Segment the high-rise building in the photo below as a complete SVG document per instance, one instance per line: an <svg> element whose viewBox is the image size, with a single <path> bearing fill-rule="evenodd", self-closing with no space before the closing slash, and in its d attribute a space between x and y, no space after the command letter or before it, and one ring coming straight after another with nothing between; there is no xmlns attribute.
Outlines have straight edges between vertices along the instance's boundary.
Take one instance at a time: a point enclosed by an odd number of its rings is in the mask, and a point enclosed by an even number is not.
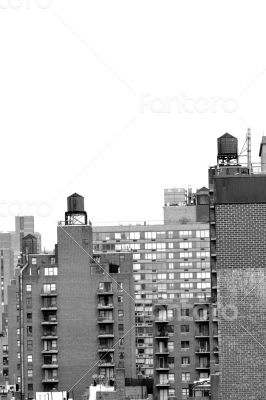
<svg viewBox="0 0 266 400"><path fill-rule="evenodd" d="M220 374L219 391L219 400L238 400L265 399L266 385L266 284L265 278L266 264L266 178L264 166L265 162L265 138L263 138L260 153L262 160L262 172L255 174L255 166L251 164L249 156L247 165L239 165L237 139L228 133L218 139L218 156L217 165L209 169L211 253L212 287L213 300L217 297L218 311L219 343Z"/></svg>
<svg viewBox="0 0 266 400"><path fill-rule="evenodd" d="M210 272L209 222L209 206L208 189L202 188L195 195L182 189L169 189L165 190L164 209L164 224L151 225L146 223L134 225L101 226L93 227L94 254L103 254L113 252L119 253L125 251L132 253L135 285L135 296L137 364L137 372L147 377L153 377L156 383L160 377L161 371L158 366L159 360L156 354L158 341L153 338L154 334L158 329L154 324L154 304L159 303L169 303L171 307L187 303L192 310L197 303L202 304L206 309L211 295ZM188 393L189 383L202 376L210 375L209 356L204 371L196 367L199 362L195 347L201 344L195 338L196 326L204 322L194 320L190 310L192 321L190 331L184 331L180 337L181 320L175 318L177 314L173 313L171 325L173 325L176 339L173 344L169 357L175 358L174 362L168 362L171 367L170 378L175 380L175 384L171 385L163 391L155 385L157 392L156 396L168 396L174 393L178 400L184 398L181 393ZM189 342L190 364L183 365L181 358L177 354L182 341ZM187 381L182 380L182 370L187 373ZM211 339L207 338L208 344ZM160 397L164 399L169 397Z"/></svg>
<svg viewBox="0 0 266 400"><path fill-rule="evenodd" d="M21 241L27 241L28 253L24 255L16 277L9 289L8 327L9 331L9 373L20 386L22 399L36 399L36 392L49 392L53 390L63 391L68 390L73 398L78 399L98 375L105 384L115 385L116 375L116 368L124 369L126 377L135 378L135 342L134 285L132 271L132 255L128 253L102 255L101 257L92 257L92 227L87 222L87 215L84 209L84 198L75 194L68 198L68 210L65 215L65 221L58 225L56 250L54 254L33 254L34 242L26 237Z"/></svg>
<svg viewBox="0 0 266 400"><path fill-rule="evenodd" d="M9 232L0 232L0 276L1 280L0 297L0 383L3 384L8 380L8 367L7 322L8 287L11 281L14 277L15 270L21 250L22 238L30 234L35 236L37 239L36 243L37 251L40 252L41 248L41 235L37 232L34 231L34 216L15 216L15 231Z"/></svg>

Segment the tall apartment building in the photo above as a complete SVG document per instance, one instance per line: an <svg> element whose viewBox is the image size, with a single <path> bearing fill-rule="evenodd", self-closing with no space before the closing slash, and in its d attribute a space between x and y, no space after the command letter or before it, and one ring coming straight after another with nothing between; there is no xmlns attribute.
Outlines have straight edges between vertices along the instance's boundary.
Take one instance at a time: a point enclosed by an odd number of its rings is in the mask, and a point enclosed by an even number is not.
<svg viewBox="0 0 266 400"><path fill-rule="evenodd" d="M21 250L22 238L29 234L36 235L37 241L38 253L41 249L41 235L34 231L34 216L15 216L15 231L9 232L0 232L0 279L1 277L0 300L0 383L3 384L8 380L8 355L7 322L8 286L14 277L15 270Z"/></svg>
<svg viewBox="0 0 266 400"><path fill-rule="evenodd" d="M153 304L158 301L172 301L178 304L181 300L196 302L200 300L206 301L210 296L210 278L209 219L208 189L203 188L195 194L178 189L169 189L165 190L164 213L164 223L159 225L149 225L145 224L93 227L94 254L102 254L112 252L118 253L125 251L132 253L133 259L133 269L135 284L136 339L137 353L136 357L137 371L147 377L153 377L154 373Z"/></svg>
<svg viewBox="0 0 266 400"><path fill-rule="evenodd" d="M28 255L24 255L22 263L17 271L17 277L9 288L9 364L10 374L20 386L22 399L36 399L36 392L49 392L53 390L70 391L70 397L79 399L96 377L100 375L105 384L115 385L116 368L125 369L125 377L135 377L135 347L134 284L132 274L132 254L110 254L92 258L92 227L87 222L87 215L84 209L84 198L76 194L68 198L68 210L65 214L65 221L58 225L56 250L54 254L34 254L28 249Z"/></svg>
<svg viewBox="0 0 266 400"><path fill-rule="evenodd" d="M262 172L255 174L254 169L249 157L247 166L239 164L237 139L228 134L218 138L218 156L217 165L209 170L210 184L210 197L211 259L213 298L217 295L218 313L220 371L219 400L253 400L265 399L266 387L266 283L265 279L266 263L266 207L265 138L263 138L260 151Z"/></svg>

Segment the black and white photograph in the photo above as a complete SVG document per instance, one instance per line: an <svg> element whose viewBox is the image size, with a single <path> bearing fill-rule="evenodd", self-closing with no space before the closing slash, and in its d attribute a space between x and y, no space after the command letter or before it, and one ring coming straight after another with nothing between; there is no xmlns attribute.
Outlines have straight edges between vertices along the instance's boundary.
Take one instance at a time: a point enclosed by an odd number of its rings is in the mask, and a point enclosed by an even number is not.
<svg viewBox="0 0 266 400"><path fill-rule="evenodd" d="M266 50L266 5L264 1L172 0L0 0L0 168L1 172L0 215L0 400L266 400Z"/></svg>

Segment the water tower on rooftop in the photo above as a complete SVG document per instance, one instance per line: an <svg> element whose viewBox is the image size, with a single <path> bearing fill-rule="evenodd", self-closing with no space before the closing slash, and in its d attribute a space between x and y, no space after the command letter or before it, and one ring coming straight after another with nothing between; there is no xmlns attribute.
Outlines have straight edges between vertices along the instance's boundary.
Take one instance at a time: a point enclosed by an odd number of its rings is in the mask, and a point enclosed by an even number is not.
<svg viewBox="0 0 266 400"><path fill-rule="evenodd" d="M84 209L84 197L76 193L73 194L67 198L67 212L65 212L65 224L68 225L87 225L87 214L85 210Z"/></svg>
<svg viewBox="0 0 266 400"><path fill-rule="evenodd" d="M217 165L229 165L233 164L234 165L238 164L238 139L228 133L225 133L225 134L218 138L217 141L218 152L217 159Z"/></svg>

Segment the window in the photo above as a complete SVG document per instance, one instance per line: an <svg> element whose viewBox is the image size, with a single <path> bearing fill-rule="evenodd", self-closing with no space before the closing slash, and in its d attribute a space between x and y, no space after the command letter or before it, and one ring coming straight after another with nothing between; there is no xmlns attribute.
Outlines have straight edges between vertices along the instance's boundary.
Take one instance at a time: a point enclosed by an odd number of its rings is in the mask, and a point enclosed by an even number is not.
<svg viewBox="0 0 266 400"><path fill-rule="evenodd" d="M181 308L181 316L186 317L190 316L189 315L189 309L187 308Z"/></svg>
<svg viewBox="0 0 266 400"><path fill-rule="evenodd" d="M115 240L121 240L121 233L115 233Z"/></svg>
<svg viewBox="0 0 266 400"><path fill-rule="evenodd" d="M137 264L137 263L133 265L133 271L137 271L140 270L140 264Z"/></svg>
<svg viewBox="0 0 266 400"><path fill-rule="evenodd" d="M205 238L209 237L209 230L199 230L201 231L196 231L196 237L201 238Z"/></svg>
<svg viewBox="0 0 266 400"><path fill-rule="evenodd" d="M33 391L33 384L31 383L29 384L28 385L28 391Z"/></svg>
<svg viewBox="0 0 266 400"><path fill-rule="evenodd" d="M189 365L190 363L190 357L182 357L181 360L181 364L184 365Z"/></svg>
<svg viewBox="0 0 266 400"><path fill-rule="evenodd" d="M145 243L145 249L148 250L156 250L156 243Z"/></svg>
<svg viewBox="0 0 266 400"><path fill-rule="evenodd" d="M168 343L168 350L171 351L169 352L174 351L174 342L170 341Z"/></svg>
<svg viewBox="0 0 266 400"><path fill-rule="evenodd" d="M193 288L193 283L181 283L180 286L181 289L186 289Z"/></svg>
<svg viewBox="0 0 266 400"><path fill-rule="evenodd" d="M124 324L118 324L118 330L120 331L124 331Z"/></svg>
<svg viewBox="0 0 266 400"><path fill-rule="evenodd" d="M33 375L33 370L32 369L28 369L27 372L28 379L29 377L30 379Z"/></svg>
<svg viewBox="0 0 266 400"><path fill-rule="evenodd" d="M20 328L17 328L17 335L20 335Z"/></svg>
<svg viewBox="0 0 266 400"><path fill-rule="evenodd" d="M188 372L184 372L186 373L182 373L181 378L183 383L184 382L189 382L190 380L190 373Z"/></svg>
<svg viewBox="0 0 266 400"><path fill-rule="evenodd" d="M121 303L119 304L123 303L123 295L119 295L118 298L118 303Z"/></svg>
<svg viewBox="0 0 266 400"><path fill-rule="evenodd" d="M202 289L206 289L210 288L210 284L211 286L210 282L199 282L201 283L197 283L197 288Z"/></svg>
<svg viewBox="0 0 266 400"><path fill-rule="evenodd" d="M32 290L32 285L31 284L27 284L26 287L26 292L31 292Z"/></svg>
<svg viewBox="0 0 266 400"><path fill-rule="evenodd" d="M180 273L180 279L188 279L193 278L193 273Z"/></svg>
<svg viewBox="0 0 266 400"><path fill-rule="evenodd" d="M189 325L181 325L181 333L188 333L189 331Z"/></svg>
<svg viewBox="0 0 266 400"><path fill-rule="evenodd" d="M140 258L140 254L136 253L134 253L133 256L133 260L139 260Z"/></svg>
<svg viewBox="0 0 266 400"><path fill-rule="evenodd" d="M192 262L181 262L180 265L181 268L188 268L193 266Z"/></svg>
<svg viewBox="0 0 266 400"><path fill-rule="evenodd" d="M174 382L175 380L175 374L174 373L170 373L169 372L168 377L169 382Z"/></svg>
<svg viewBox="0 0 266 400"><path fill-rule="evenodd" d="M54 276L58 275L58 268L56 267L45 267L44 270L44 275L47 276Z"/></svg>
<svg viewBox="0 0 266 400"><path fill-rule="evenodd" d="M156 245L157 251L164 251L166 248L166 243L157 243Z"/></svg>
<svg viewBox="0 0 266 400"><path fill-rule="evenodd" d="M27 326L27 336L32 336L32 326Z"/></svg>
<svg viewBox="0 0 266 400"><path fill-rule="evenodd" d="M169 279L174 279L174 273L169 273Z"/></svg>
<svg viewBox="0 0 266 400"><path fill-rule="evenodd" d="M168 257L169 259L173 259L174 258L174 254L172 253L168 253Z"/></svg>
<svg viewBox="0 0 266 400"><path fill-rule="evenodd" d="M210 256L210 252L206 251L202 251L204 252L197 252L196 255L197 258L205 258Z"/></svg>
<svg viewBox="0 0 266 400"><path fill-rule="evenodd" d="M130 232L130 238L131 240L135 240L140 239L140 233L138 232Z"/></svg>
<svg viewBox="0 0 266 400"><path fill-rule="evenodd" d="M181 349L189 349L189 341L181 341Z"/></svg>
<svg viewBox="0 0 266 400"><path fill-rule="evenodd" d="M172 262L168 264L168 268L170 269L174 269L174 262L173 264Z"/></svg>
<svg viewBox="0 0 266 400"><path fill-rule="evenodd" d="M156 239L156 232L145 232L145 239Z"/></svg>
<svg viewBox="0 0 266 400"><path fill-rule="evenodd" d="M118 291L122 291L123 289L123 282L117 282L117 289Z"/></svg>
<svg viewBox="0 0 266 400"><path fill-rule="evenodd" d="M37 258L32 257L31 262L32 265L36 265L37 263Z"/></svg>
<svg viewBox="0 0 266 400"><path fill-rule="evenodd" d="M167 277L165 273L160 273L157 275L157 279L162 280L166 279L166 277Z"/></svg>
<svg viewBox="0 0 266 400"><path fill-rule="evenodd" d="M20 347L20 340L17 340L17 347Z"/></svg>
<svg viewBox="0 0 266 400"><path fill-rule="evenodd" d="M173 243L168 243L168 249L173 249Z"/></svg>
<svg viewBox="0 0 266 400"><path fill-rule="evenodd" d="M179 245L181 249L185 249L192 248L192 242L181 242Z"/></svg>
<svg viewBox="0 0 266 400"><path fill-rule="evenodd" d="M31 340L27 340L27 349L28 351L32 351L33 345L33 341Z"/></svg>
<svg viewBox="0 0 266 400"><path fill-rule="evenodd" d="M32 313L27 313L26 316L27 322L32 322Z"/></svg>
<svg viewBox="0 0 266 400"><path fill-rule="evenodd" d="M200 278L203 279L210 279L210 273L208 272L199 272L201 273L197 273L197 278L200 279Z"/></svg>
<svg viewBox="0 0 266 400"><path fill-rule="evenodd" d="M28 363L32 363L32 361L33 359L31 354L28 354L27 357L27 361Z"/></svg>
<svg viewBox="0 0 266 400"><path fill-rule="evenodd" d="M55 292L56 290L56 284L54 283L50 283L52 284L43 284L43 293L48 293Z"/></svg>
<svg viewBox="0 0 266 400"><path fill-rule="evenodd" d="M185 253L181 252L180 254L180 258L192 258L192 252L183 252Z"/></svg>
<svg viewBox="0 0 266 400"><path fill-rule="evenodd" d="M169 397L175 397L176 394L175 389L169 388Z"/></svg>
<svg viewBox="0 0 266 400"><path fill-rule="evenodd" d="M182 239L182 237L187 237L192 236L192 231L179 231L179 235Z"/></svg>
<svg viewBox="0 0 266 400"><path fill-rule="evenodd" d="M168 231L168 238L171 239L173 238L173 231Z"/></svg>
<svg viewBox="0 0 266 400"><path fill-rule="evenodd" d="M187 396L185 397L189 396L189 389L187 388L182 388L182 396Z"/></svg>
<svg viewBox="0 0 266 400"><path fill-rule="evenodd" d="M55 264L55 257L51 257L50 260L51 265Z"/></svg>

